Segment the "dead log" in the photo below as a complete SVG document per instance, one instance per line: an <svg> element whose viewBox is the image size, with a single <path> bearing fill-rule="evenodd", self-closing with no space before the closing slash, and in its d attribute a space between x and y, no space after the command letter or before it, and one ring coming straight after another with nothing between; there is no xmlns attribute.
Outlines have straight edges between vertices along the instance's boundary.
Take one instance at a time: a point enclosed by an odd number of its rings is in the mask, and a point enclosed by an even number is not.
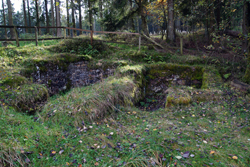
<svg viewBox="0 0 250 167"><path fill-rule="evenodd" d="M156 42L152 39L149 37L147 37L142 31L141 35L147 39L149 41L153 43L157 46L163 49L164 51L165 49L163 46ZM172 53L171 50L170 52Z"/></svg>

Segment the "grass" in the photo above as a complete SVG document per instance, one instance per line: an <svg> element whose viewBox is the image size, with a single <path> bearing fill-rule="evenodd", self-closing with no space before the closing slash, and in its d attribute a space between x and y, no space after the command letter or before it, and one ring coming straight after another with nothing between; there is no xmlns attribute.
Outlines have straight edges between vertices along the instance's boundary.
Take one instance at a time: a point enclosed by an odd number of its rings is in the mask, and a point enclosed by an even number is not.
<svg viewBox="0 0 250 167"><path fill-rule="evenodd" d="M15 110L0 99L0 163L4 166L105 166L237 166L241 167L249 165L250 133L249 121L250 113L250 96L233 90L225 84L211 86L221 91L220 98L213 100L213 90L210 94L211 100L202 102L194 100L188 105L175 105L169 108L160 109L155 111L148 111L140 110L131 104L140 96L136 91L142 85L142 75L146 69L144 65L163 61L158 57L165 57L164 62L173 63L199 65L209 70L215 69L218 65L209 58L201 56L188 56L170 55L166 53L158 53L154 51L148 51L146 47L142 47L142 51L138 52L138 47L112 44L109 49L98 55L93 55L90 63L96 68L95 64L119 67L115 75L104 80L97 84L81 88L75 88L64 94L59 94L49 98L48 102L40 112L30 115ZM36 60L49 60L60 53L49 51L47 46L35 47L31 45L20 48L13 47L2 50L1 79L6 80L6 76L14 76L22 69L27 68L27 63L32 63ZM13 84L8 82L11 86L18 87L21 83ZM197 94L191 95L196 99ZM21 56L21 59L15 59Z"/></svg>
<svg viewBox="0 0 250 167"><path fill-rule="evenodd" d="M32 116L23 115L12 110L5 111L1 109L1 124L6 126L1 126L1 146L7 148L14 148L17 155L23 158L23 161L28 158L34 166L48 165L57 166L75 166L79 164L87 166L106 166L111 165L116 167L119 163L123 166L145 166L143 165L159 166L174 165L201 166L205 165L212 166L248 166L250 159L247 153L250 147L249 141L250 137L248 124L250 99L246 99L235 92L224 89L228 94L224 96L224 100L215 102L195 103L187 107L177 107L165 110L161 109L153 112L141 111L136 108L125 108L121 107L119 112L107 117L104 119L91 122L82 122L82 124L76 127L71 115L64 115L63 121L54 122L55 116L48 117L46 120L41 119L40 114ZM183 153L189 151L189 158L183 158ZM55 154L51 153L55 150Z"/></svg>

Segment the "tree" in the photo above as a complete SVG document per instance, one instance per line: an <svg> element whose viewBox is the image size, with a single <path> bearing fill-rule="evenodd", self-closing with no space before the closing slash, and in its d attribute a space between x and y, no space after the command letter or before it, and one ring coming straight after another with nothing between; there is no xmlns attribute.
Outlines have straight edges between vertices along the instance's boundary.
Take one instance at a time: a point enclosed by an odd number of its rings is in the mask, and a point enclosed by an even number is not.
<svg viewBox="0 0 250 167"><path fill-rule="evenodd" d="M69 20L69 7L68 2L69 4L68 0L66 0L66 6L67 20L67 27L70 27ZM68 35L70 35L70 31L71 30L67 29L68 33Z"/></svg>
<svg viewBox="0 0 250 167"><path fill-rule="evenodd" d="M3 16L4 23L4 27L6 24L5 11L4 7L5 9L4 0L2 0ZM5 37L7 40L7 29L5 27Z"/></svg>
<svg viewBox="0 0 250 167"><path fill-rule="evenodd" d="M134 33L135 31L135 25L133 16L131 16L129 22L130 20L131 26L131 28ZM133 7L133 1L131 0L129 0L131 10Z"/></svg>
<svg viewBox="0 0 250 167"><path fill-rule="evenodd" d="M90 30L94 31L93 30L93 20L92 9L92 5L91 0L88 0L88 4L89 14L89 24Z"/></svg>
<svg viewBox="0 0 250 167"><path fill-rule="evenodd" d="M168 19L167 34L167 40L171 42L172 44L175 40L175 34L174 19L174 0L168 0Z"/></svg>
<svg viewBox="0 0 250 167"><path fill-rule="evenodd" d="M103 0L99 0L99 16L102 21L103 18ZM101 24L101 31L103 31L103 27ZM130 0L130 1L131 1L132 0Z"/></svg>
<svg viewBox="0 0 250 167"><path fill-rule="evenodd" d="M39 14L39 8L38 1L40 0L35 0L36 16L36 26L39 27L40 27L40 23ZM41 33L41 29L38 29L39 33L40 35Z"/></svg>
<svg viewBox="0 0 250 167"><path fill-rule="evenodd" d="M167 5L167 1L165 0L159 0L154 2L153 2L146 7L147 10L149 15L150 15L150 18L152 18L152 23L157 25L161 27L162 33L162 40L164 36L164 31L166 30L167 20L166 11Z"/></svg>
<svg viewBox="0 0 250 167"><path fill-rule="evenodd" d="M10 26L13 26L13 21L12 14L13 10L12 12L12 7L11 0L7 0L8 10L8 17L9 21L8 21ZM10 33L11 39L15 39L15 35L14 28L10 28Z"/></svg>
<svg viewBox="0 0 250 167"><path fill-rule="evenodd" d="M244 34L242 35L246 35L243 40L250 40L249 39L249 35L248 35L250 32L250 2L245 0L244 1L244 6L243 21L243 25L245 29L244 31L249 33L248 34ZM250 42L248 41L248 52L247 63L247 67L244 77L245 82L250 84Z"/></svg>
<svg viewBox="0 0 250 167"><path fill-rule="evenodd" d="M23 0L23 9L24 21L24 25L27 26L27 20L26 13L25 0ZM25 32L28 32L28 30L29 29L25 28Z"/></svg>
<svg viewBox="0 0 250 167"><path fill-rule="evenodd" d="M30 13L29 0L27 0L27 4L28 12L29 26L31 26L31 18Z"/></svg>
<svg viewBox="0 0 250 167"><path fill-rule="evenodd" d="M47 4L47 0L44 0L45 4L46 20L46 26L49 27L49 20L48 11ZM49 33L49 29L47 27L46 31L47 35Z"/></svg>
<svg viewBox="0 0 250 167"><path fill-rule="evenodd" d="M55 1L56 3L55 7L56 11L56 27L61 27L60 16L60 1L58 0ZM62 36L61 33L61 28L57 28L57 35L58 37Z"/></svg>
<svg viewBox="0 0 250 167"><path fill-rule="evenodd" d="M74 0L71 0L71 4L72 16L72 20L73 28L76 28L75 17L75 12L74 8L75 8ZM73 36L76 36L76 30L73 30Z"/></svg>
<svg viewBox="0 0 250 167"><path fill-rule="evenodd" d="M51 0L51 13L52 27L54 27L55 27L54 13L54 5L53 0ZM52 31L52 35L56 34L55 33L55 29L53 28Z"/></svg>
<svg viewBox="0 0 250 167"><path fill-rule="evenodd" d="M147 24L146 15L145 9L144 9L147 4L148 4L148 1L138 0L136 2L138 6L139 15L141 16L142 26L142 31L143 31L145 35L149 37L149 33Z"/></svg>
<svg viewBox="0 0 250 167"><path fill-rule="evenodd" d="M81 8L81 0L78 0L79 16L79 28L82 29L82 21ZM82 31L80 31L80 34L82 34Z"/></svg>

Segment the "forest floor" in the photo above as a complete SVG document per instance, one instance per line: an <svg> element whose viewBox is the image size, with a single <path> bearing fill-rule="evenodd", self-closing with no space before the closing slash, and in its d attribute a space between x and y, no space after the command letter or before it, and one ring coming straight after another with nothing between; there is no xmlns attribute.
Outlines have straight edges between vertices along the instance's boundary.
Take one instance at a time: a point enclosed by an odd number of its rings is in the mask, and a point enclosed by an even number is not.
<svg viewBox="0 0 250 167"><path fill-rule="evenodd" d="M0 75L0 162L2 166L130 166L249 166L250 132L249 122L250 114L250 101L249 92L243 92L232 88L230 84L233 79L240 80L244 74L246 64L244 56L237 59L238 55L233 57L230 53L220 53L216 51L196 51L187 46L182 56L177 49L172 49L172 53L158 52L143 45L139 53L137 46L121 44L100 45L98 42L93 49L73 41L50 42L37 47L32 44L18 48L12 46L0 49L1 54ZM205 89L210 90L215 89L221 92L218 98L207 100L192 100L188 105L178 104L165 108L166 94L156 97L148 95L143 98L137 98L142 94L137 91L142 85L143 79L149 80L143 73L148 68L166 64L167 63L181 68L198 67L214 69L222 79L221 83ZM36 72L36 65L50 67L46 64L56 64L65 71L65 64L83 61L88 61L88 70L111 69L116 69L114 76L101 77L99 82L83 87L73 87L47 98L38 100L30 97L37 93L34 89L43 90L50 84L44 84L39 87L35 87L34 79L31 74ZM33 103L40 103L36 105L29 105L26 112L16 111L23 106L13 100L25 103L24 98L29 99ZM190 97L202 94L203 89L189 87ZM218 96L211 91L208 96L213 97ZM15 81L17 75L19 80ZM136 101L136 105L131 104Z"/></svg>

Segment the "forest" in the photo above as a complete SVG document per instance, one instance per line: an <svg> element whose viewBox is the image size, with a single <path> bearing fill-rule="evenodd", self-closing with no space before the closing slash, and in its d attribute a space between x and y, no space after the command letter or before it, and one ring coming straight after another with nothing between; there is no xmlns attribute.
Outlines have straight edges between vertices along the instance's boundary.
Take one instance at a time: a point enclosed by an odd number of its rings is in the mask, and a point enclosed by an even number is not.
<svg viewBox="0 0 250 167"><path fill-rule="evenodd" d="M249 125L250 111L250 0L21 0L2 0L0 11L0 165L5 167L20 166L75 166L79 167L86 166L163 167L216 166L247 167L250 163L250 129Z"/></svg>

